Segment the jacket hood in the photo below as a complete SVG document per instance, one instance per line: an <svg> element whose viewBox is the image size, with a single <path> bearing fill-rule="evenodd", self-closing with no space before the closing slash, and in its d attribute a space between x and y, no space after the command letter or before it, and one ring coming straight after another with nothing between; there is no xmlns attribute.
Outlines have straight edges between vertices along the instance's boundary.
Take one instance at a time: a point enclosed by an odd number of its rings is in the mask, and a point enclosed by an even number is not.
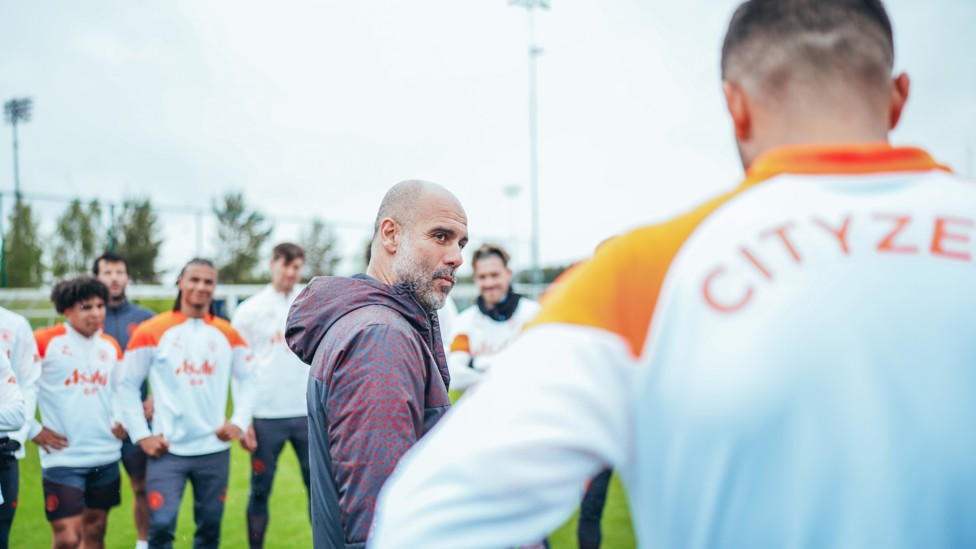
<svg viewBox="0 0 976 549"><path fill-rule="evenodd" d="M297 297L290 308L285 336L289 348L305 363L311 364L321 341L333 324L348 313L366 306L379 305L393 309L405 319L428 341L432 341L432 330L437 329L436 316L428 314L415 298L408 284L387 285L367 275L359 274L352 277L340 277L326 276L314 278Z"/></svg>

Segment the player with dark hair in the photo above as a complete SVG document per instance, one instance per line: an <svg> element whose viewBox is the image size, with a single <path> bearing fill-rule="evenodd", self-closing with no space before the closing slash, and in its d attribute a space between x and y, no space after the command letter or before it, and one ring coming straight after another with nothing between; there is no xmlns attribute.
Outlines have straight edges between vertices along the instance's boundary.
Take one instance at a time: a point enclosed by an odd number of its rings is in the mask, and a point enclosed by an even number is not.
<svg viewBox="0 0 976 549"><path fill-rule="evenodd" d="M532 325L493 365L491 375L401 461L380 499L372 537L373 547L504 547L539 538L570 516L584 479L610 465L625 481L638 542L645 547L963 547L976 545L976 429L976 341L967 327L976 324L976 185L952 173L922 150L888 143L908 98L909 76L893 73L892 27L880 0L749 0L735 10L722 49L722 86L746 177L740 186L669 222L638 229L611 240L555 286Z"/></svg>
<svg viewBox="0 0 976 549"><path fill-rule="evenodd" d="M126 353L119 392L123 413L132 438L149 457L147 468L147 496L150 512L149 545L155 548L172 547L179 508L187 480L193 485L196 548L214 548L218 547L228 480L230 442L241 435L250 423L255 393L252 358L243 339L229 323L212 315L213 296L217 283L217 271L212 262L196 257L181 270L177 283L179 290L174 310L160 314L141 324L132 335ZM148 375L155 398L155 408L151 429L145 420L138 389ZM234 380L233 416L227 420L228 387L232 376Z"/></svg>
<svg viewBox="0 0 976 549"><path fill-rule="evenodd" d="M35 331L35 336L41 359L39 390L40 424L33 420L32 439L42 450L40 457L47 518L53 530L53 546L59 548L103 548L109 509L121 502L119 465L121 441L126 435L119 423L120 418L115 390L122 350L112 337L102 332L108 291L104 284L88 275L57 283L50 294L55 309L66 317L66 322Z"/></svg>
<svg viewBox="0 0 976 549"><path fill-rule="evenodd" d="M309 367L288 348L284 336L288 312L299 292L298 283L305 265L305 252L300 246L290 243L281 243L273 248L270 263L271 283L238 306L232 319L232 324L244 338L254 354L257 384L261 389L255 402L253 422L240 442L252 455L251 487L247 509L248 540L251 548L263 547L268 520L268 503L280 453L287 442L291 443L299 462L306 490L309 486L308 422L305 398Z"/></svg>
<svg viewBox="0 0 976 549"><path fill-rule="evenodd" d="M156 314L144 307L132 303L128 300L125 292L129 282L128 264L124 257L114 252L106 252L95 260L92 267L93 275L108 288L108 300L104 325L104 332L113 337L123 349L127 347L131 335L139 324ZM137 536L136 549L147 549L149 519L145 482L147 455L126 436L122 448L122 462L129 477L134 496L133 513ZM144 383L140 388L145 418L151 422L153 411L153 398L148 391L148 383Z"/></svg>

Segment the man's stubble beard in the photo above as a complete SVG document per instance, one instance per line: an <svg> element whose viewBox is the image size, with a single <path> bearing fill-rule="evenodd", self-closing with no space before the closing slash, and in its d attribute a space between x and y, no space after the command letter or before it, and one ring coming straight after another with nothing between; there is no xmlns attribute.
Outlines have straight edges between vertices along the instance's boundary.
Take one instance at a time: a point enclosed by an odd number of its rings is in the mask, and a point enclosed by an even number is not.
<svg viewBox="0 0 976 549"><path fill-rule="evenodd" d="M439 291L435 284L435 279L444 276L454 277L455 270L448 267L439 268L426 273L423 262L416 257L415 251L410 245L409 239L405 234L400 250L394 255L393 266L393 273L399 283L406 283L411 287L418 302L428 313L433 313L444 306L450 290L443 292Z"/></svg>

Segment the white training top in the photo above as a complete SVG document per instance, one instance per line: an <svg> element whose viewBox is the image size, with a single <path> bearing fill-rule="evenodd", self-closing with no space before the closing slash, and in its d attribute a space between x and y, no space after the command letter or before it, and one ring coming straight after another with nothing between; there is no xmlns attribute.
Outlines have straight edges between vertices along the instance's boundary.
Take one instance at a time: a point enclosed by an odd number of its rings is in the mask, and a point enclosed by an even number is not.
<svg viewBox="0 0 976 549"><path fill-rule="evenodd" d="M31 439L44 427L66 437L69 445L62 450L40 451L41 468L62 467L94 467L120 460L121 441L112 434L112 428L120 416L114 392L122 351L114 339L100 331L90 337L83 336L66 322L34 331L42 362L38 398L41 422L32 418Z"/></svg>
<svg viewBox="0 0 976 549"><path fill-rule="evenodd" d="M20 429L25 422L26 412L24 399L16 377L5 355L0 354L0 429L7 431L14 431Z"/></svg>
<svg viewBox="0 0 976 549"><path fill-rule="evenodd" d="M454 322L448 358L448 364L451 376L450 390L464 390L478 383L489 369L495 357L512 343L522 331L524 326L536 316L540 308L538 303L525 297L521 297L515 310L511 317L503 321L494 320L480 311L476 303L460 313Z"/></svg>
<svg viewBox="0 0 976 549"><path fill-rule="evenodd" d="M5 354L0 353L0 428L9 431L19 430L25 422L26 416L24 399L15 375ZM4 503L1 490L0 492L0 506Z"/></svg>
<svg viewBox="0 0 976 549"><path fill-rule="evenodd" d="M41 362L33 332L27 320L22 316L0 307L0 353L8 358L24 399L26 412L32 417L37 405L37 384L41 374ZM21 443L21 448L14 454L19 460L26 456L25 450L26 442L37 433L30 434L32 421L26 421L21 428L11 432L0 432L0 436L7 436Z"/></svg>
<svg viewBox="0 0 976 549"><path fill-rule="evenodd" d="M641 229L609 241L547 296L537 321L498 360L485 381L406 455L382 492L373 526L373 547L504 547L539 539L563 522L575 509L585 479L612 465L625 482L638 543L644 547L976 547L976 336L976 184L945 172L922 150L878 145L784 148L757 159L740 188L668 223Z"/></svg>
<svg viewBox="0 0 976 549"><path fill-rule="evenodd" d="M125 425L132 440L137 442L154 434L161 434L170 445L169 452L181 456L194 456L210 454L228 449L231 443L218 439L215 432L225 424L230 376L236 381L233 395L234 409L230 422L245 432L250 423L257 388L254 381L253 358L243 339L226 320L208 315L202 319L192 319L177 311L160 314L141 324L132 335L125 356L119 391ZM144 417L139 388L148 375L153 393L155 408L151 432Z"/></svg>
<svg viewBox="0 0 976 549"><path fill-rule="evenodd" d="M296 288L288 295L284 295L269 285L239 305L232 319L232 325L246 341L254 355L257 384L260 389L257 395L253 414L255 418L284 418L307 416L306 394L309 366L300 360L288 347L284 337L289 308L300 291Z"/></svg>

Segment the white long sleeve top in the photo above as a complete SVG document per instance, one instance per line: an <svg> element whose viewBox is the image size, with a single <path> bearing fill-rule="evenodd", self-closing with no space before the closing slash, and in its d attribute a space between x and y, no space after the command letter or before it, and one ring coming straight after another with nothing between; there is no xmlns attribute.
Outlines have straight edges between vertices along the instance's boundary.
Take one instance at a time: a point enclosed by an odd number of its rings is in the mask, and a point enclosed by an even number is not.
<svg viewBox="0 0 976 549"><path fill-rule="evenodd" d="M280 293L269 285L239 305L232 319L232 325L246 341L254 356L255 377L261 390L256 397L253 416L257 418L285 418L307 416L306 395L309 366L300 360L287 346L284 335L289 308L299 292L297 288L287 295Z"/></svg>
<svg viewBox="0 0 976 549"><path fill-rule="evenodd" d="M24 459L26 442L32 437L31 433L32 419L37 406L38 381L41 373L41 362L33 332L27 320L22 316L0 307L0 353L8 359L24 399L24 408L28 417L20 429L4 432L0 427L0 436L8 436L22 445L15 455L19 459Z"/></svg>
<svg viewBox="0 0 976 549"><path fill-rule="evenodd" d="M154 434L162 434L170 445L169 452L183 456L205 455L228 449L231 443L219 440L215 432L225 423L229 384L232 376L235 380L234 407L230 422L245 431L251 420L256 391L253 357L244 340L226 320L208 315L201 319L193 319L175 310L160 314L141 324L132 335L125 356L119 390L124 423L132 440L137 442ZM151 430L144 417L139 388L148 375L155 401L155 411Z"/></svg>
<svg viewBox="0 0 976 549"><path fill-rule="evenodd" d="M31 439L45 427L66 437L69 444L65 449L40 452L41 468L60 467L90 467L107 464L120 458L121 441L112 434L112 426L118 419L118 410L113 389L123 353L115 340L100 331L90 337L85 337L66 323L34 331L41 359L41 372L38 395L41 421L31 418Z"/></svg>

